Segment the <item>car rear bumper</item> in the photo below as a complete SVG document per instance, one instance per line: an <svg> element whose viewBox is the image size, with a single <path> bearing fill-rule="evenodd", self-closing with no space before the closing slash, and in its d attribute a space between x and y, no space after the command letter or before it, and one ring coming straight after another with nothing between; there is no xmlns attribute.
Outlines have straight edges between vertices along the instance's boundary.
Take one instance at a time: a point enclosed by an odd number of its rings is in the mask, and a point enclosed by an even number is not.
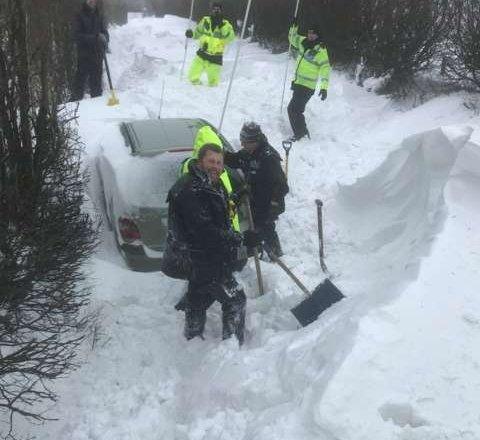
<svg viewBox="0 0 480 440"><path fill-rule="evenodd" d="M141 245L121 244L120 248L121 252L128 266L134 271L147 272L160 271L161 267L162 257L154 258L148 256L145 252L144 247Z"/></svg>

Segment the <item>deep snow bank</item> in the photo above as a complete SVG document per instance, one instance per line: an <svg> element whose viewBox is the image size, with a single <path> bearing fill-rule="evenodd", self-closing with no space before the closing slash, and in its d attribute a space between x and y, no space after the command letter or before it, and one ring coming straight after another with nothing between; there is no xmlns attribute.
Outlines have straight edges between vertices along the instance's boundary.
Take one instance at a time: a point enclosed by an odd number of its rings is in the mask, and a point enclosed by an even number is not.
<svg viewBox="0 0 480 440"><path fill-rule="evenodd" d="M354 184L340 188L338 212L343 214L344 230L352 240L352 257L349 262L351 278L357 276L370 280L356 285L366 290L357 293L360 297L354 313L370 310L360 321L353 349L327 387L324 397L314 408L315 419L336 438L362 440L374 438L391 439L476 439L480 430L474 408L478 406L478 383L469 386L472 377L478 374L478 349L480 306L473 299L480 284L480 273L473 268L480 263L480 254L472 249L480 249L480 238L471 227L480 220L480 203L476 197L480 190L480 146L474 142L467 142L472 130L443 128L414 136L404 141L403 147L391 153L380 167ZM391 301L400 293L398 300L384 307L378 307Z"/></svg>
<svg viewBox="0 0 480 440"><path fill-rule="evenodd" d="M337 234L350 245L349 260L344 262L344 276L355 279L356 288L359 289L358 281L363 279L364 289L355 293L368 296L372 289L388 295L397 287L404 288L402 281L412 280L417 276L420 258L428 252L429 245L440 230L445 213L443 195L443 190L448 180L450 172L472 131L471 128L437 128L436 129L409 137L403 141L401 147L391 152L380 166L351 185L340 185L338 199L332 208L337 218Z"/></svg>

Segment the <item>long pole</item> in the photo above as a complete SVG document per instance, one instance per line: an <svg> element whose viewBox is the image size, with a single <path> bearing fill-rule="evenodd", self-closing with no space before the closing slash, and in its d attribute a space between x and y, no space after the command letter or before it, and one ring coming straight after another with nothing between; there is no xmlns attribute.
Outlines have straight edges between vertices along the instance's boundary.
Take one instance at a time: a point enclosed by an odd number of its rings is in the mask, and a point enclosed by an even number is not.
<svg viewBox="0 0 480 440"><path fill-rule="evenodd" d="M258 286L259 290L259 296L262 296L264 293L263 280L262 276L261 269L257 247L254 247L254 258L257 277ZM249 225L249 229L253 231L254 229L254 224L253 217L251 209L250 202L247 195L246 200L246 205Z"/></svg>
<svg viewBox="0 0 480 440"><path fill-rule="evenodd" d="M188 46L188 40L189 40L186 36L185 41L185 43L184 56L181 68L180 75L180 80L182 80L183 76L184 68L186 61L187 52ZM192 21L194 6L195 0L191 0L190 14L189 19L189 24L188 28L190 29L192 25Z"/></svg>
<svg viewBox="0 0 480 440"><path fill-rule="evenodd" d="M162 118L161 117L162 110L163 106L164 99L165 83L165 76L162 81L162 88L161 95L160 106L159 110L158 119Z"/></svg>
<svg viewBox="0 0 480 440"><path fill-rule="evenodd" d="M232 71L230 78L227 92L218 129L218 131L221 131L223 124L225 114L233 81L235 74L236 68L238 61L241 47L244 36L249 15L250 8L252 0L249 0L246 9L241 32L240 40L237 46L237 50Z"/></svg>
<svg viewBox="0 0 480 440"><path fill-rule="evenodd" d="M282 95L280 110L281 113L283 110L284 98L285 94L287 77L288 73L289 62L290 56L291 44L289 41L289 46L287 54L286 62L285 66L284 77ZM297 19L297 17L299 6L300 0L297 0L294 15L294 19Z"/></svg>

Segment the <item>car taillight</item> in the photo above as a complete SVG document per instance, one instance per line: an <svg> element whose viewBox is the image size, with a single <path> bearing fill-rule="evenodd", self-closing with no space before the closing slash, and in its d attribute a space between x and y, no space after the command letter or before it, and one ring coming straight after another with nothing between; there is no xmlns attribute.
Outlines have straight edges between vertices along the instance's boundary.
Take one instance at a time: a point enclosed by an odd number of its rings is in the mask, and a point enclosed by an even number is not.
<svg viewBox="0 0 480 440"><path fill-rule="evenodd" d="M120 217L118 221L119 225L119 230L122 237L124 241L129 243L141 239L141 235L137 226L133 220L129 218L124 217Z"/></svg>

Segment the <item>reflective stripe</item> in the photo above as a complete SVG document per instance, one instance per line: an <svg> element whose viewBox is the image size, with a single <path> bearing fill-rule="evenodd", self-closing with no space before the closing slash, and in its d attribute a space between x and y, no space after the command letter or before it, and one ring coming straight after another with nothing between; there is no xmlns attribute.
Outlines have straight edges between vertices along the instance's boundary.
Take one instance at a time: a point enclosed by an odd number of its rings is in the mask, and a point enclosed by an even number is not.
<svg viewBox="0 0 480 440"><path fill-rule="evenodd" d="M298 74L297 73L297 78L299 78L307 81L311 81L316 83L317 79L317 77L309 77L304 75Z"/></svg>
<svg viewBox="0 0 480 440"><path fill-rule="evenodd" d="M329 62L328 61L324 61L319 63L313 60L310 60L306 59L306 61L307 61L314 65L318 67L321 67L327 64L329 64Z"/></svg>
<svg viewBox="0 0 480 440"><path fill-rule="evenodd" d="M220 175L220 179L228 195L230 195L233 191L232 185L230 180L230 176L228 175L227 171L222 171L224 172ZM235 208L235 213L233 217L230 218L232 225L233 229L238 232L240 232L240 225L237 211Z"/></svg>

